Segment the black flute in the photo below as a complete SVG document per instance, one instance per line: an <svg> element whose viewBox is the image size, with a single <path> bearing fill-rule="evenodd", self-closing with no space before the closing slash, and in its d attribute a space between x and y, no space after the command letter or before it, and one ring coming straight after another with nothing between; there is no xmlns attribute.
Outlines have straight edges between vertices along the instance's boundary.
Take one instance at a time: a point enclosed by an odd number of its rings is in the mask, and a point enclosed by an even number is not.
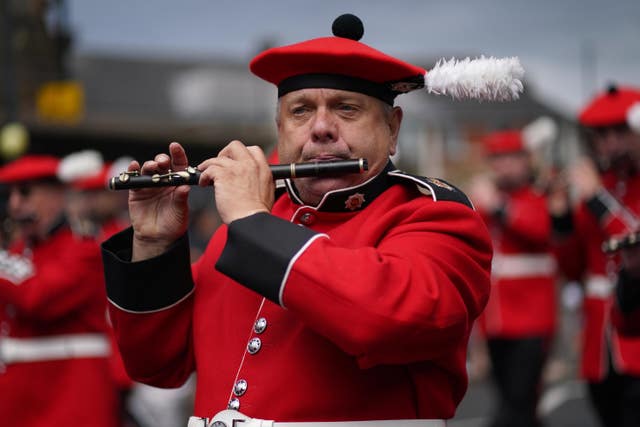
<svg viewBox="0 0 640 427"><path fill-rule="evenodd" d="M349 174L354 173L361 173L368 170L368 164L366 159L360 158L359 159L298 163L270 165L271 172L274 180L281 179ZM119 190L187 185L198 185L201 172L194 167L190 166L182 171L170 171L164 174L142 175L138 171L124 172L117 176L110 178L108 185L109 190Z"/></svg>

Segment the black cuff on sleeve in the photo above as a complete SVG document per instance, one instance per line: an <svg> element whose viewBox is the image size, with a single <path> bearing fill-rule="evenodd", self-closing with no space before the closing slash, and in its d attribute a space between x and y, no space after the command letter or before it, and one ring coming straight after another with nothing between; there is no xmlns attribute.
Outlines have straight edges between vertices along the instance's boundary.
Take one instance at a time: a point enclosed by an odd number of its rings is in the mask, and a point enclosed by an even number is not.
<svg viewBox="0 0 640 427"><path fill-rule="evenodd" d="M259 213L232 222L228 228L228 237L223 251L216 264L216 269L234 280L274 302L281 305L280 290L290 262L309 240L319 234L309 229L289 222L266 213Z"/></svg>
<svg viewBox="0 0 640 427"><path fill-rule="evenodd" d="M552 229L556 234L561 235L565 235L570 234L574 231L573 216L570 210L562 215L551 215Z"/></svg>
<svg viewBox="0 0 640 427"><path fill-rule="evenodd" d="M191 292L194 286L191 272L188 236L186 234L179 239L163 254L150 259L138 262L131 262L131 252L133 237L133 230L131 227L113 236L102 244L102 254L108 298L119 307L127 311L140 312L146 312L160 310L175 304Z"/></svg>
<svg viewBox="0 0 640 427"><path fill-rule="evenodd" d="M640 308L640 278L633 278L628 275L625 270L621 270L618 279L617 289L616 290L618 302L621 312L627 314L632 312L636 309Z"/></svg>
<svg viewBox="0 0 640 427"><path fill-rule="evenodd" d="M608 213L608 208L604 201L599 197L599 193L595 195L586 201L586 205L589 211L600 221L602 220L604 216Z"/></svg>

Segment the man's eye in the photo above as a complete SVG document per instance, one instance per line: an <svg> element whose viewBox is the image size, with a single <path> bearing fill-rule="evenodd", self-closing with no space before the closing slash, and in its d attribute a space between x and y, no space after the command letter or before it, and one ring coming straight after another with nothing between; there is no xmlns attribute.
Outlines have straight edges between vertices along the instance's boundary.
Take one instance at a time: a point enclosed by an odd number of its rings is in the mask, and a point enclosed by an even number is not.
<svg viewBox="0 0 640 427"><path fill-rule="evenodd" d="M357 110L357 109L355 106L347 104L342 104L339 106L339 110L346 112L353 112Z"/></svg>
<svg viewBox="0 0 640 427"><path fill-rule="evenodd" d="M299 106L301 107L295 107L291 109L291 113L294 115L301 115L305 113L308 109L305 107L303 106Z"/></svg>

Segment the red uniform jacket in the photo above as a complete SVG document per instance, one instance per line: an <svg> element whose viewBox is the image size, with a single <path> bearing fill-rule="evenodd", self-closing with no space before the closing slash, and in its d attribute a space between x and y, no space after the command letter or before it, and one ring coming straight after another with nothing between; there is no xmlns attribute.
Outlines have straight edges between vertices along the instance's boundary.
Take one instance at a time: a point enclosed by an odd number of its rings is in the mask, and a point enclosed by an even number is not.
<svg viewBox="0 0 640 427"><path fill-rule="evenodd" d="M301 204L289 182L288 194L277 199L271 214L256 214L220 228L190 274L186 238L163 256L137 263L124 262L130 257L131 231L117 235L102 246L112 317L127 370L135 380L162 387L177 387L197 368L196 415L206 418L229 406L254 417L287 421L315 421L452 417L466 389L466 347L474 319L480 314L488 298L491 245L487 230L463 194L443 181L394 173L389 169L363 185L329 193L317 208Z"/></svg>
<svg viewBox="0 0 640 427"><path fill-rule="evenodd" d="M555 332L557 307L555 290L556 272L556 262L551 249L551 221L547 210L546 199L529 186L509 192L504 210L495 215L483 214L493 239L494 253L492 272L492 287L489 302L481 318L481 328L488 338L505 338L510 339L540 336L550 336Z"/></svg>
<svg viewBox="0 0 640 427"><path fill-rule="evenodd" d="M87 425L105 427L117 426L118 414L115 388L108 367L109 344L106 336L105 295L99 246L95 241L74 236L67 226L59 226L46 240L26 250L21 242L12 247L10 251L1 253L0 274L0 425L23 427Z"/></svg>
<svg viewBox="0 0 640 427"><path fill-rule="evenodd" d="M611 313L614 306L614 292L617 272L619 271L619 260L602 252L602 243L608 238L637 229L640 210L640 175L636 175L625 181L620 181L612 174L604 174L603 183L606 190L580 206L574 214L573 223L573 232L570 238L561 243L558 248L560 264L570 279L579 280L584 284L585 291L584 308L584 325L582 337L581 376L590 381L601 381L606 375L608 368L607 347L613 356L611 361L617 372L639 376L640 372L640 339L620 335L618 330L612 328Z"/></svg>

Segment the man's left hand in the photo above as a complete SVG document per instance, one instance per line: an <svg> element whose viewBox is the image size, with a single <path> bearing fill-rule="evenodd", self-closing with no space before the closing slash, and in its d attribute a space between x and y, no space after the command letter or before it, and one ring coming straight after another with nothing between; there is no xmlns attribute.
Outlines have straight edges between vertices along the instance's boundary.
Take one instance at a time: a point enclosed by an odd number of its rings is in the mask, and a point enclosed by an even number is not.
<svg viewBox="0 0 640 427"><path fill-rule="evenodd" d="M223 222L228 224L235 220L260 212L270 212L274 202L275 186L270 169L265 156L260 147L254 146L247 147L239 141L234 140L221 150L217 157L208 159L201 163L198 168L202 173L200 179L200 186L205 186L213 184L217 209Z"/></svg>

